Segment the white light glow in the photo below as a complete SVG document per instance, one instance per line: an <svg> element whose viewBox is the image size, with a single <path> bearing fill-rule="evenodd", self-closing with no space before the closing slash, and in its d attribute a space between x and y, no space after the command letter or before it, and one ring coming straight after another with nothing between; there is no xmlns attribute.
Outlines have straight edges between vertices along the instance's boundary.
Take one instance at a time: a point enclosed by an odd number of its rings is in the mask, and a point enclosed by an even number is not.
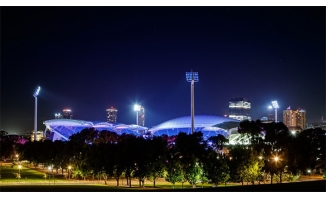
<svg viewBox="0 0 326 200"><path fill-rule="evenodd" d="M140 105L136 104L134 106L134 111L140 111L141 107Z"/></svg>
<svg viewBox="0 0 326 200"><path fill-rule="evenodd" d="M39 93L41 88L39 87L41 86L38 86L35 91L33 95L35 97L37 97Z"/></svg>
<svg viewBox="0 0 326 200"><path fill-rule="evenodd" d="M279 107L278 103L279 102L275 101L270 102L272 103L273 108L278 109Z"/></svg>

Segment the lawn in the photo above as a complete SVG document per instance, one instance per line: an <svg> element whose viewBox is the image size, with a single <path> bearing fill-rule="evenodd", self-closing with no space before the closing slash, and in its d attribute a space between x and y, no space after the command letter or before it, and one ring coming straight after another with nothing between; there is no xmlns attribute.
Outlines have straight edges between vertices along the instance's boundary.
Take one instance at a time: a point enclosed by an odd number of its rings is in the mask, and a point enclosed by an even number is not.
<svg viewBox="0 0 326 200"><path fill-rule="evenodd" d="M53 176L47 172L47 178L43 178L45 173L39 169L37 170L27 164L23 165L19 171L18 165L11 166L8 162L8 164L2 164L0 168L1 177L0 184L5 185L10 185L14 184L23 185L33 185L31 184L40 185L96 185L109 186L116 187L116 179L111 179L107 181L107 185L105 185L103 180L94 180L96 181L70 179L69 180L60 174L56 174ZM127 185L125 179L119 179L119 186L122 188L127 188L131 189L135 188L139 188L139 183L137 179L133 179L131 188ZM156 180L156 188L159 189L159 188L164 189L164 188L171 189L174 187L171 183L167 182L163 179ZM180 188L193 188L189 183L185 182L184 184L180 183L175 183L175 189ZM145 183L145 188L154 188L154 183L150 181L146 180ZM204 183L206 184L198 184L197 187L200 188L208 188L212 187L211 184ZM17 176L20 172L20 178ZM225 187L223 184L219 187ZM229 187L233 184L228 184Z"/></svg>
<svg viewBox="0 0 326 200"><path fill-rule="evenodd" d="M54 178L44 178L44 172L31 168L26 165L19 170L17 166L6 165L2 164L0 168L1 179L0 180L0 191L9 191L7 192L16 191L36 191L34 192L43 191L56 191L63 192L67 191L88 192L114 191L120 191L124 192L129 191L131 192L136 191L322 191L326 191L325 180L317 181L308 181L291 183L277 184L246 185L242 186L238 184L234 184L220 185L216 188L212 188L211 184L198 184L196 189L193 189L189 183L180 183L176 183L174 190L172 184L167 182L163 179L159 179L156 183L156 188L153 187L153 182L149 181L145 181L145 188L139 187L139 182L135 179L132 180L132 187L127 186L125 178L120 180L120 186L116 188L116 180L114 179L108 180L107 185L105 185L103 180L98 181L68 180L59 174ZM21 179L17 178L19 171L21 175Z"/></svg>

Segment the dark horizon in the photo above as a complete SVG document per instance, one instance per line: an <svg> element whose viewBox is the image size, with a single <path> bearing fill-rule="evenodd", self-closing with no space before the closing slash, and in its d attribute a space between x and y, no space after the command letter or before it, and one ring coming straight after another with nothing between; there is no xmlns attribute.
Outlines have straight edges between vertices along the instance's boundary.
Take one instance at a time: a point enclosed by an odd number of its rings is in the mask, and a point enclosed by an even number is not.
<svg viewBox="0 0 326 200"><path fill-rule="evenodd" d="M228 113L228 100L235 97L247 98L251 103L251 118L256 120L267 115L270 102L276 99L279 103L278 120L283 121L282 113L289 105L293 109L300 108L306 110L308 123L320 122L325 115L325 7L308 6L290 7L273 6L269 7L214 6L208 7L170 6L141 6L65 7L1 7L2 64L1 71L1 121L0 128L10 133L16 133L30 131L34 129L34 90L40 84L41 89L38 99L38 130L44 130L43 121L53 119L55 114L68 107L73 110L73 119L96 121L106 121L106 109L112 106L118 109L117 123L134 124L136 116L132 104L137 103L145 107L145 126L151 127L174 118L190 115L190 84L186 80L185 73L192 70L199 73L199 82L195 83L195 114L215 115L222 116Z"/></svg>

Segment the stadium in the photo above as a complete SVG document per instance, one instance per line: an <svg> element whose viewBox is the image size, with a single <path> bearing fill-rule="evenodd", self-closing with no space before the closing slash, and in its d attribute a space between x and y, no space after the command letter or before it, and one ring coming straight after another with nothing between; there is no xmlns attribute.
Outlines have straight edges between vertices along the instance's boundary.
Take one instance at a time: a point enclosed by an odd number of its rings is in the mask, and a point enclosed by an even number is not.
<svg viewBox="0 0 326 200"><path fill-rule="evenodd" d="M68 141L70 136L77 133L86 128L94 128L99 131L104 130L115 132L120 135L123 133L130 134L139 135L143 135L143 134L155 136L167 135L169 136L178 135L179 132L184 132L190 134L191 130L191 116L185 116L166 121L156 126L149 128L137 125L116 124L104 122L94 122L81 120L67 119L56 119L48 120L43 123L46 127L45 132L47 134L45 137L53 141L58 140ZM210 115L195 115L194 118L194 132L202 132L205 140L212 136L216 136L219 134L223 135L225 138L229 139L229 144L235 143L236 139L241 135L237 131L240 122L241 121L225 117Z"/></svg>

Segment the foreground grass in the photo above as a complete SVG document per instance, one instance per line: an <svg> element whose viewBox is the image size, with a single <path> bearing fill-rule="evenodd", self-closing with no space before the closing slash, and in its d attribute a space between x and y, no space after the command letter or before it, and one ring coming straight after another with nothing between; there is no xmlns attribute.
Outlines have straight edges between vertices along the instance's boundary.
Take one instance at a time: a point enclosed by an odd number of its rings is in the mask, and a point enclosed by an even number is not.
<svg viewBox="0 0 326 200"><path fill-rule="evenodd" d="M178 188L174 189L168 188L147 188L134 187L130 188L124 187L116 187L112 186L110 187L103 185L0 185L0 192L326 192L326 180L320 180L318 181L314 181L300 182L279 184L239 186L229 187L203 188L182 188L184 189Z"/></svg>
<svg viewBox="0 0 326 200"><path fill-rule="evenodd" d="M109 186L117 188L128 189L140 188L138 180L134 179L133 178L131 188L127 185L125 179L119 179L119 187L116 187L117 183L115 179L111 179L107 181L107 185L105 185L103 180L96 180L92 181L86 180L87 181L81 180L71 179L69 180L60 174L56 174L54 171L55 176L49 175L47 171L47 178L44 178L44 171L40 171L41 169L36 170L28 165L22 165L22 168L19 170L17 165L13 166L10 164L2 164L0 167L0 172L1 176L0 183L2 185L14 185L12 184L21 185L29 185L33 184L40 185L80 185L78 186L86 185L90 185L103 186L107 187ZM160 189L172 189L173 185L163 179L156 180L155 188ZM193 188L189 183L185 182L185 183L175 183L175 189L182 188ZM154 188L154 183L150 181L146 180L145 183L145 188ZM211 184L206 183L197 185L198 188L205 188L212 187ZM17 176L20 172L20 178Z"/></svg>
<svg viewBox="0 0 326 200"><path fill-rule="evenodd" d="M152 181L145 181L145 187L140 187L137 180L132 180L132 187L126 186L126 180L122 179L119 182L120 187L116 187L116 180L110 179L105 186L104 181L94 181L68 180L62 176L59 175L54 178L50 178L44 179L44 172L36 170L27 166L23 166L21 170L20 169L21 179L17 178L17 173L19 173L18 166L11 167L10 165L2 165L0 168L1 169L0 190L2 192L52 192L103 192L107 191L126 192L151 191L224 191L228 192L235 191L251 192L256 191L291 191L295 192L310 191L326 192L326 180L278 184L245 185L243 186L236 184L219 185L218 187L212 188L211 184L198 184L196 188L194 188L188 183L176 183L175 188L173 188L172 184L167 182L163 179L159 179L156 183L155 189Z"/></svg>

